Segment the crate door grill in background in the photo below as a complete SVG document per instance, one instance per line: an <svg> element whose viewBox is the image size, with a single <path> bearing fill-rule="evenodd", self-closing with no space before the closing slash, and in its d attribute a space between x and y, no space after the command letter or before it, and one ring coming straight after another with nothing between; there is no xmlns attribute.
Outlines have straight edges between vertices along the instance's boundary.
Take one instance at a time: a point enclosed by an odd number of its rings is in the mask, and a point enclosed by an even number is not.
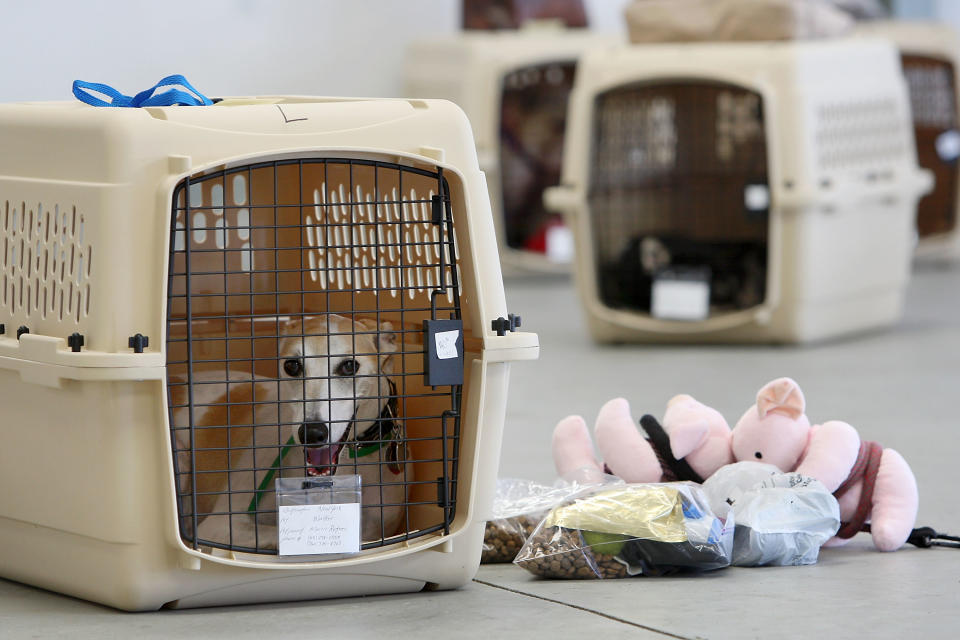
<svg viewBox="0 0 960 640"><path fill-rule="evenodd" d="M394 448L386 434L371 441L383 445L372 463L346 458L352 442L354 452L372 442L345 441L337 473L376 472L365 478L364 520L372 508L384 523L387 512L402 511L399 529L364 537L364 549L447 529L454 515L457 466L461 386L429 387L424 384L423 320L460 318L460 297L449 190L441 172L370 160L302 159L258 163L196 176L182 182L174 192L169 272L167 356L170 417L182 536L187 543L258 553L276 554L274 477L305 477L307 469L302 447L289 443L303 421L307 381L295 399L280 383L285 358L279 345L343 331L352 351L384 359L388 348L357 349L357 343L375 339L378 328L389 322L397 343L392 378L396 389L397 419L406 435ZM366 325L360 329L350 322L347 330L328 328L337 316ZM382 496L399 485L403 497L395 502ZM401 477L390 482L383 469L402 469ZM377 402L384 403L394 394L374 391ZM332 374L313 372L306 378L333 379ZM406 450L406 463L398 465L395 457ZM363 383L363 375L353 378L353 390ZM222 531L212 539L204 531Z"/></svg>
<svg viewBox="0 0 960 640"><path fill-rule="evenodd" d="M957 161L960 154L956 97L955 70L953 64L947 60L934 57L904 54L901 61L909 89L917 149L917 159L920 166L933 172L935 177L933 191L922 197L918 205L917 226L920 237L949 232L956 228L956 215L958 168Z"/></svg>
<svg viewBox="0 0 960 640"><path fill-rule="evenodd" d="M762 98L758 94L737 86L705 81L626 84L596 96L589 201L600 301L607 306L649 313L652 279L659 269L669 267L707 267L710 271L710 314L733 311L761 304L765 299L769 202L767 159Z"/></svg>
<svg viewBox="0 0 960 640"><path fill-rule="evenodd" d="M559 260L567 259L563 241L551 251L551 232L563 224L560 216L547 212L543 204L543 192L545 188L559 184L562 164L562 153L568 100L574 79L575 61L559 61L517 69L504 76L501 95L500 132L500 165L504 237L507 246L513 249L538 252Z"/></svg>

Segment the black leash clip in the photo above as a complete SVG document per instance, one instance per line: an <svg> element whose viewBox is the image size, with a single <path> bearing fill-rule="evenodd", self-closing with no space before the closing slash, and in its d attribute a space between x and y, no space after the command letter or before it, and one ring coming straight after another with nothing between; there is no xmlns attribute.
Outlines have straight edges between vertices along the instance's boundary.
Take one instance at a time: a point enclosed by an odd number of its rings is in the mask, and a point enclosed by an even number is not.
<svg viewBox="0 0 960 640"><path fill-rule="evenodd" d="M933 546L943 546L947 547L960 548L960 537L937 533L932 527L920 527L912 530L907 542L921 548L927 548Z"/></svg>

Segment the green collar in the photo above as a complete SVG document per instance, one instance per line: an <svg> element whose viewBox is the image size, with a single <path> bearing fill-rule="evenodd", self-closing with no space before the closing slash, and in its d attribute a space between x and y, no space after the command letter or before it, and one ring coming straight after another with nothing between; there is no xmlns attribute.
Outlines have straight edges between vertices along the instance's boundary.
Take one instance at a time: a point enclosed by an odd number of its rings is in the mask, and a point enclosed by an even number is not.
<svg viewBox="0 0 960 640"><path fill-rule="evenodd" d="M359 447L356 445L348 445L347 450L349 458L354 459L366 457L376 452L392 443L396 440L397 431L396 427L390 431L387 437L380 442L376 442Z"/></svg>
<svg viewBox="0 0 960 640"><path fill-rule="evenodd" d="M348 447L348 454L349 458L354 459L365 457L380 450L389 443L385 441L384 442L369 444L359 448L352 446Z"/></svg>

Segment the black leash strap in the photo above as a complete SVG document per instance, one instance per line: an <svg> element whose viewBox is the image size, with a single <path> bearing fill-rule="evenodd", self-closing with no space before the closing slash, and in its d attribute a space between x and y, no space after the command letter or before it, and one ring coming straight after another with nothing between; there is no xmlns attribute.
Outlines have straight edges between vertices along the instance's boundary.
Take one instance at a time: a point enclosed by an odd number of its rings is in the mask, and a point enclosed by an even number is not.
<svg viewBox="0 0 960 640"><path fill-rule="evenodd" d="M678 460L672 454L669 436L664 429L654 417L648 414L641 417L640 425L646 433L647 437L662 463L666 465L675 476L677 480L698 482L702 484L704 480L684 459Z"/></svg>
<svg viewBox="0 0 960 640"><path fill-rule="evenodd" d="M956 548L960 548L960 537L943 534L936 532L932 527L920 527L912 530L907 542L921 548L925 548L933 546L940 546Z"/></svg>
<svg viewBox="0 0 960 640"><path fill-rule="evenodd" d="M920 548L928 548L932 546L939 546L955 548L960 548L960 537L939 533L932 528L924 526L924 527L913 528L906 542ZM868 533L871 531L870 524L865 524L861 530Z"/></svg>

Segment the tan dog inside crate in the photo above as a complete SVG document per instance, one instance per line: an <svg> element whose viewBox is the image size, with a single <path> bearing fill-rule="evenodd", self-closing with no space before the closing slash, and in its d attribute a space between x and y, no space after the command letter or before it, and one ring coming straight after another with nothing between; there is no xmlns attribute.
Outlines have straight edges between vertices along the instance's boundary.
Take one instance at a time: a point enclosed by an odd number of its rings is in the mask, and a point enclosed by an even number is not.
<svg viewBox="0 0 960 640"><path fill-rule="evenodd" d="M267 378L234 368L194 372L191 382L194 409L191 447L191 429L176 429L181 496L186 496L180 516L194 513L191 491L196 499L197 531L199 542L260 550L277 548L275 477L360 474L362 490L362 541L375 541L397 534L405 515L406 492L404 419L398 417L396 383L392 378L399 340L391 322L326 314L290 319L280 325L277 378ZM190 425L187 384L170 384L176 425ZM191 448L195 451L195 474L190 461Z"/></svg>

